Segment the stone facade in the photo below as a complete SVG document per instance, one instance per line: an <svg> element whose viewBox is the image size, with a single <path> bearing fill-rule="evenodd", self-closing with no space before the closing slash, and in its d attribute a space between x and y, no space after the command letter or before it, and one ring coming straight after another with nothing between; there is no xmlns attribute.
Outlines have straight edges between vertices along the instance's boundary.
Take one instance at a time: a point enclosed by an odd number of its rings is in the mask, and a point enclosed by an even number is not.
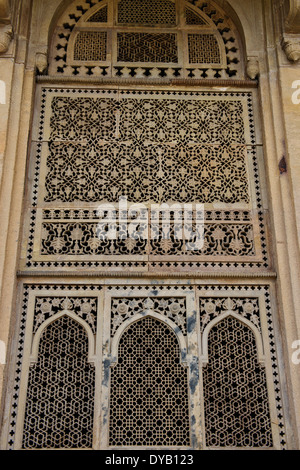
<svg viewBox="0 0 300 470"><path fill-rule="evenodd" d="M300 1L162 1L144 2L107 0L0 0L0 151L1 215L0 296L1 449L40 448L179 448L188 449L237 448L300 449L300 326L299 322L300 280L299 237L300 233L299 142L300 111ZM176 203L166 223L160 221L152 205ZM143 209L131 207L130 228L123 216L128 206L112 207L123 197L129 205L140 203ZM175 218L189 204L185 237ZM197 245L196 222L204 220L201 249ZM115 237L107 238L107 225ZM247 380L238 367L247 370ZM64 419L56 422L63 409Z"/></svg>

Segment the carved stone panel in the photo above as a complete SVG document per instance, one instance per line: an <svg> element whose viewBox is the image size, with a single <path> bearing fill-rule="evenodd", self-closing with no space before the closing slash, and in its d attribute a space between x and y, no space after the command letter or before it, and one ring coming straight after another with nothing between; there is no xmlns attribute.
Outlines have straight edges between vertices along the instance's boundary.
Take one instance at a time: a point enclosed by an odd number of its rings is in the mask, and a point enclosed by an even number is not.
<svg viewBox="0 0 300 470"><path fill-rule="evenodd" d="M27 240L25 268L54 269L59 266L63 269L79 267L86 269L126 268L143 270L179 268L183 270L216 267L247 267L251 269L268 267L253 115L251 92L222 93L208 92L123 91L107 90L43 88L37 140L32 145L32 185L30 189L29 213L24 235Z"/></svg>

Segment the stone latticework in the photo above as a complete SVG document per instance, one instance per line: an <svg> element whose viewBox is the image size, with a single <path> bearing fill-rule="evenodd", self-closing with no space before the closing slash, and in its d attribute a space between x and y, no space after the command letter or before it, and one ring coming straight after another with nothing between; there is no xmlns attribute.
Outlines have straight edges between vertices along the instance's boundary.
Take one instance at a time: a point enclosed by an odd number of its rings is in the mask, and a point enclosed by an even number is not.
<svg viewBox="0 0 300 470"><path fill-rule="evenodd" d="M0 86L0 139L0 190L8 200L0 204L4 252L0 257L1 296L0 369L3 385L0 448L14 450L149 450L153 451L236 450L287 450L299 447L300 419L295 400L300 391L297 375L299 365L297 304L299 268L297 238L298 222L296 140L293 132L299 95L294 73L298 70L299 1L265 2L262 9L245 0L241 9L234 1L170 0L26 0L20 2L0 0Z"/></svg>

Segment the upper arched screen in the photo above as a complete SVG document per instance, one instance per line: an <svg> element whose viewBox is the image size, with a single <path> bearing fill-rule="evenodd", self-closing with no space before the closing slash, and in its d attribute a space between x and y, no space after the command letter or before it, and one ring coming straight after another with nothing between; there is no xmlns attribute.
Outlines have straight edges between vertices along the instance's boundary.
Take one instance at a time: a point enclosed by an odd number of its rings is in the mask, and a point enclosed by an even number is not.
<svg viewBox="0 0 300 470"><path fill-rule="evenodd" d="M49 75L80 76L155 78L243 78L243 63L239 36L231 20L212 2L195 2L176 0L94 0L83 3L77 0L72 3L59 20L55 30L51 46Z"/></svg>

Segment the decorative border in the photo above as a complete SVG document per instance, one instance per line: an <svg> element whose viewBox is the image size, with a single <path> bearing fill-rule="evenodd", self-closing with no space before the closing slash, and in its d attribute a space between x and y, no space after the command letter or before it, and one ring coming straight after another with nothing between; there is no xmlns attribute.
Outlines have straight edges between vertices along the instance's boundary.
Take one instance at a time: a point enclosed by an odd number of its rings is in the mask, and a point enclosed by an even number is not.
<svg viewBox="0 0 300 470"><path fill-rule="evenodd" d="M167 272L178 268L182 271L191 271L210 270L219 271L231 269L233 273L237 268L246 268L252 271L269 269L264 217L260 187L258 163L256 152L256 143L252 97L252 91L228 92L178 91L108 90L62 88L43 87L41 91L41 104L37 136L35 162L33 173L33 185L31 191L31 208L28 213L29 224L28 235L27 258L23 263L24 269L56 270L57 268L66 270L82 268L93 270L99 269L104 270L109 269L113 271L123 270L144 272L157 270ZM47 95L52 92L58 94L74 94L83 96L86 94L100 96L104 94L108 96L120 94L121 98L128 96L148 96L154 98L160 95L168 98L173 96L197 98L202 97L240 97L246 100L248 128L247 147L253 174L251 179L252 189L255 193L252 197L257 209L256 214L255 229L260 240L261 261L249 256L244 260L242 256L236 261L231 258L218 260L208 258L188 259L161 258L156 260L151 257L147 260L143 259L109 258L91 259L75 259L51 260L47 255L42 259L34 258L34 242L36 238L37 216L40 210L38 206L39 178L41 167L42 154L47 107ZM44 208L44 213L48 209Z"/></svg>

